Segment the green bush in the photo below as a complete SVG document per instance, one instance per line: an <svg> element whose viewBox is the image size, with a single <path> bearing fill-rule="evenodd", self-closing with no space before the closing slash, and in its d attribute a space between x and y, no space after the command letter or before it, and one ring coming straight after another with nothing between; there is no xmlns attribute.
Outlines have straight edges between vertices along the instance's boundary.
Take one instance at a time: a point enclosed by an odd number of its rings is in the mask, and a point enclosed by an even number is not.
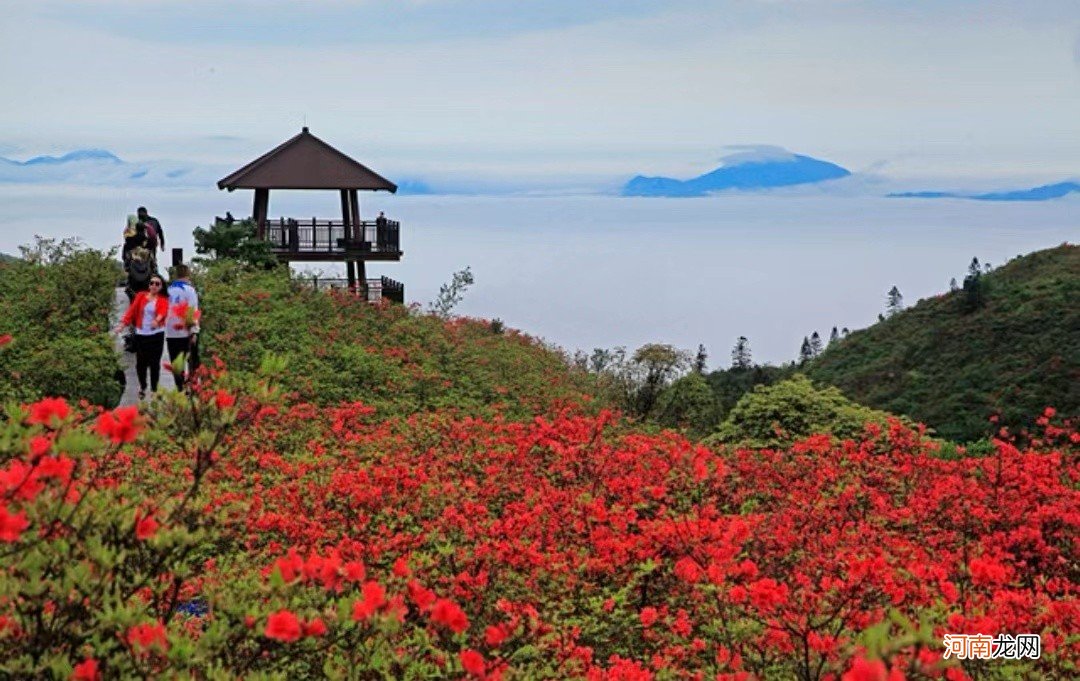
<svg viewBox="0 0 1080 681"><path fill-rule="evenodd" d="M716 432L710 439L715 442L754 447L785 447L798 440L813 434L828 433L840 438L854 438L859 436L868 422L885 424L890 415L849 401L836 387L817 387L803 375L799 374L788 380L769 386L759 386L742 397Z"/></svg>
<svg viewBox="0 0 1080 681"><path fill-rule="evenodd" d="M9 335L14 339L0 350L0 399L32 400L46 395L59 396L105 406L115 406L123 389L115 379L120 366L109 331L116 283L122 273L113 252L103 252L83 247L76 239L58 241L39 238L33 246L22 248L24 258L0 262L0 336Z"/></svg>

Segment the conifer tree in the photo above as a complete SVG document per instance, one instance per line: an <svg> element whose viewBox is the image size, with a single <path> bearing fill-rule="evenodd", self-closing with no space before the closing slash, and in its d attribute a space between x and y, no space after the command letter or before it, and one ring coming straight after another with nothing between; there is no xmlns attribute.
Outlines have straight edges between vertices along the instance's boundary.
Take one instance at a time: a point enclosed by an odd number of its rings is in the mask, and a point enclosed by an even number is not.
<svg viewBox="0 0 1080 681"><path fill-rule="evenodd" d="M839 340L839 332L836 326L834 326L831 331L829 341L829 345L831 345L835 342Z"/></svg>
<svg viewBox="0 0 1080 681"><path fill-rule="evenodd" d="M731 353L732 363L732 369L738 369L742 370L752 368L752 360L751 351L748 339L744 336L740 336L737 341Z"/></svg>
<svg viewBox="0 0 1080 681"><path fill-rule="evenodd" d="M813 353L810 344L809 338L804 336L804 337L799 354L799 362L804 363L813 358Z"/></svg>
<svg viewBox="0 0 1080 681"><path fill-rule="evenodd" d="M700 374L704 375L708 356L705 346L703 344L699 344L693 363L693 369L694 373Z"/></svg>
<svg viewBox="0 0 1080 681"><path fill-rule="evenodd" d="M985 303L984 298L984 286L982 276L982 270L977 257L972 259L971 263L969 266L968 273L963 282L963 288L964 294L962 302L962 308L965 313L969 313L974 311L983 307Z"/></svg>
<svg viewBox="0 0 1080 681"><path fill-rule="evenodd" d="M949 286L949 290L952 292L959 290L959 286L955 277L950 280Z"/></svg>
<svg viewBox="0 0 1080 681"><path fill-rule="evenodd" d="M813 357L819 356L823 350L823 342L818 332L814 331L809 340L810 349Z"/></svg>
<svg viewBox="0 0 1080 681"><path fill-rule="evenodd" d="M903 297L899 289L894 285L888 293L887 296L887 316L890 317L894 315L903 309Z"/></svg>
<svg viewBox="0 0 1080 681"><path fill-rule="evenodd" d="M842 330L842 337L846 337L849 335L850 331L846 326Z"/></svg>

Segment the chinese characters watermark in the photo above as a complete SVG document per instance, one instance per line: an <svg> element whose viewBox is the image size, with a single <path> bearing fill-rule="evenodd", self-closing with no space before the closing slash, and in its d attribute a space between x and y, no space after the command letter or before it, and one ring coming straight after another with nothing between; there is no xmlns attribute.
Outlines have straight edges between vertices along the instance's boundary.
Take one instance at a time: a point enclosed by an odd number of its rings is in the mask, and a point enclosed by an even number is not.
<svg viewBox="0 0 1080 681"><path fill-rule="evenodd" d="M943 656L946 660L954 656L958 659L1006 659L1010 660L1027 659L1039 659L1041 652L1041 634L1021 634L1017 635L1001 634L994 636L983 634L945 634L943 641L945 648Z"/></svg>

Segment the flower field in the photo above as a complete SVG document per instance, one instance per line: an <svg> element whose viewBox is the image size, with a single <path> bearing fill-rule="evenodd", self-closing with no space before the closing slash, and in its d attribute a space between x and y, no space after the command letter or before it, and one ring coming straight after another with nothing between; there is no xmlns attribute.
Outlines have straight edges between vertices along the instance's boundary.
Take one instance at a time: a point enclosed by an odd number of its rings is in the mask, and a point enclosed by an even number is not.
<svg viewBox="0 0 1080 681"><path fill-rule="evenodd" d="M479 417L448 408L388 416L358 401L318 406L276 388L274 372L232 375L219 364L208 371L194 396L167 395L143 414L130 407L106 412L52 398L10 409L0 426L0 647L4 671L13 677L418 678L759 679L1075 678L1080 658L1077 540L1080 521L1080 433L1048 408L1040 437L1018 450L1003 431L992 456L949 461L934 457L939 444L897 422L842 442L821 434L782 450L706 449L671 431L644 433L617 414L560 403L529 420L508 418L499 407ZM944 633L1041 633L1039 660L944 660Z"/></svg>

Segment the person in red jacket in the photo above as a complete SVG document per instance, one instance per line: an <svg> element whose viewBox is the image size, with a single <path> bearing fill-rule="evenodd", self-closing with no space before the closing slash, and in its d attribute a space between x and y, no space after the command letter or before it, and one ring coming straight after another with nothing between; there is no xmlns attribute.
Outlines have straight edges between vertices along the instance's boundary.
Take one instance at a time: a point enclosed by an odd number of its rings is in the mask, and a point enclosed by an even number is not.
<svg viewBox="0 0 1080 681"><path fill-rule="evenodd" d="M134 326L135 332L136 367L140 387L139 399L145 398L148 372L151 392L156 392L159 382L161 363L165 334L165 325L170 301L164 289L164 279L156 274L150 277L149 290L138 293L125 313L116 329L117 333L121 333L126 328Z"/></svg>

